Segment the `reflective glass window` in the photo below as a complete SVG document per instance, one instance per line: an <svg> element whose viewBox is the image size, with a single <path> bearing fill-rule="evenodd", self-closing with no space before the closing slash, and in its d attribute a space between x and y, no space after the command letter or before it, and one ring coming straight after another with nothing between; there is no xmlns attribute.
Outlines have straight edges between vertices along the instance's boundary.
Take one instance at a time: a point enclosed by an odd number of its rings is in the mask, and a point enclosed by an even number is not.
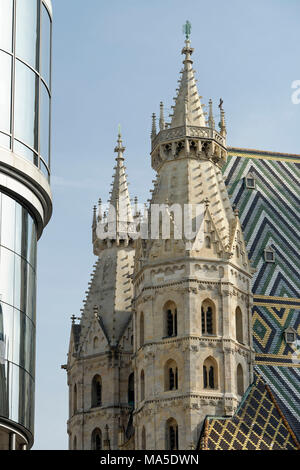
<svg viewBox="0 0 300 470"><path fill-rule="evenodd" d="M14 256L15 256L13 252L3 247L0 247L0 278L1 300L6 303L13 305L14 297Z"/></svg>
<svg viewBox="0 0 300 470"><path fill-rule="evenodd" d="M23 157L28 160L32 163L38 166L38 158L36 153L31 150L23 144L16 140L14 142L14 153Z"/></svg>
<svg viewBox="0 0 300 470"><path fill-rule="evenodd" d="M10 364L9 373L9 385L10 415L10 419L19 423L28 428L32 428L32 417L33 411L34 395L32 379L28 373L23 369L14 364Z"/></svg>
<svg viewBox="0 0 300 470"><path fill-rule="evenodd" d="M40 2L36 0L16 0L17 7L16 10L16 55L22 59L38 71L39 65L39 24L38 17L39 19L38 11Z"/></svg>
<svg viewBox="0 0 300 470"><path fill-rule="evenodd" d="M0 146L4 147L8 149L12 148L11 147L11 138L8 136L0 132Z"/></svg>
<svg viewBox="0 0 300 470"><path fill-rule="evenodd" d="M36 150L38 146L38 78L36 74L24 64L17 60L16 63L16 75L15 98L15 135L17 138Z"/></svg>
<svg viewBox="0 0 300 470"><path fill-rule="evenodd" d="M12 47L12 16L13 0L1 0L0 3L0 48L7 50L11 53Z"/></svg>
<svg viewBox="0 0 300 470"><path fill-rule="evenodd" d="M13 357L12 339L13 335L13 324L14 318L13 307L1 302L0 305L0 341L2 342L1 349L1 359L0 364L3 364L5 359L6 360L12 361Z"/></svg>
<svg viewBox="0 0 300 470"><path fill-rule="evenodd" d="M40 161L40 169L46 178L49 179L49 173L47 168L45 164L41 159Z"/></svg>
<svg viewBox="0 0 300 470"><path fill-rule="evenodd" d="M27 301L26 310L25 312L29 318L30 318L35 322L36 300L36 284L35 273L32 268L28 263L27 265Z"/></svg>
<svg viewBox="0 0 300 470"><path fill-rule="evenodd" d="M40 153L44 160L48 163L49 157L49 149L50 127L50 98L47 90L44 84L41 82L41 98L40 121Z"/></svg>
<svg viewBox="0 0 300 470"><path fill-rule="evenodd" d="M12 60L11 56L4 52L0 51L0 71L1 75L0 86L0 130L3 130L9 133L10 131L11 107L11 78ZM0 26L0 32L1 30L1 24Z"/></svg>
<svg viewBox="0 0 300 470"><path fill-rule="evenodd" d="M1 233L0 244L14 251L15 243L15 219L16 203L13 199L6 195L2 193L1 214L2 223L1 228Z"/></svg>
<svg viewBox="0 0 300 470"><path fill-rule="evenodd" d="M35 330L31 321L27 316L16 309L14 309L14 313L13 336L12 340L13 348L13 362L18 365L22 367L32 374L34 370L33 368L34 364L34 356Z"/></svg>
<svg viewBox="0 0 300 470"><path fill-rule="evenodd" d="M28 276L27 267L28 263L23 258L18 255L15 255L14 276L14 306L23 312L26 312L27 305L28 285Z"/></svg>
<svg viewBox="0 0 300 470"><path fill-rule="evenodd" d="M34 221L31 217L32 216L28 215L29 222L28 222L30 226L30 231L29 229L30 236L28 239L28 252L27 259L35 271L36 271L37 248L37 234L36 225Z"/></svg>
<svg viewBox="0 0 300 470"><path fill-rule="evenodd" d="M41 23L41 74L43 78L49 86L50 84L50 69L51 63L50 65L51 55L51 21L49 15L45 6L43 4L42 8Z"/></svg>

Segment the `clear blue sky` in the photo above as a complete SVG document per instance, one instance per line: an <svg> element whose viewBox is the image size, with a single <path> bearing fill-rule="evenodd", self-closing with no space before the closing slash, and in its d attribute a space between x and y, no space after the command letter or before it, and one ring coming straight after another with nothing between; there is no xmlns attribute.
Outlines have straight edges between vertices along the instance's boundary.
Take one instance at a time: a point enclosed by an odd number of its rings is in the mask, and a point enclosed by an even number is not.
<svg viewBox="0 0 300 470"><path fill-rule="evenodd" d="M122 126L130 193L132 198L137 195L141 201L147 200L153 177L149 155L152 112L159 113L159 102L163 100L167 110L172 104L182 63L181 49L184 41L182 26L188 18L192 24L192 46L196 49L193 56L198 82L198 90L205 104L212 97L216 107L220 97L224 100L228 130L228 145L294 153L300 153L299 142L300 105L291 104L292 82L300 78L299 52L300 36L299 22L300 14L300 0L216 0L212 2L200 0L53 0L54 20L53 43L52 184L54 203L53 216L39 243L38 283L36 401L36 416L35 449L67 449L66 423L68 415L68 393L66 372L59 368L66 360L72 314L79 315L93 263L95 259L92 253L91 236L92 207L101 196L105 202L108 198L114 163L114 153L118 124Z"/></svg>

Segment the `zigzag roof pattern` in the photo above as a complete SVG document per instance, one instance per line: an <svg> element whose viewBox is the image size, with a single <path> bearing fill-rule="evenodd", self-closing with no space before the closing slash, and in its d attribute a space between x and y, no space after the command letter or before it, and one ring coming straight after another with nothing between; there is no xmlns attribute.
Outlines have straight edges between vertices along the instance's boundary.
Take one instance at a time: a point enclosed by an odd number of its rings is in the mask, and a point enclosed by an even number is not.
<svg viewBox="0 0 300 470"><path fill-rule="evenodd" d="M223 173L232 203L239 208L240 218L251 262L257 270L254 276L252 289L254 294L260 294L276 296L285 295L289 297L298 297L300 282L300 261L298 255L300 248L299 237L296 228L300 221L295 209L300 202L299 191L297 183L300 177L300 168L298 164L283 161L263 160L238 157L231 155L223 169ZM273 247L276 257L276 263L266 263L263 256L266 247ZM256 189L247 189L244 179L250 172L255 177Z"/></svg>
<svg viewBox="0 0 300 470"><path fill-rule="evenodd" d="M203 450L295 450L300 449L299 443L293 431L287 422L273 394L269 387L259 375L257 375L254 382L249 388L245 395L243 400L235 415L231 418L207 417L205 422L204 427L200 441L200 448Z"/></svg>
<svg viewBox="0 0 300 470"><path fill-rule="evenodd" d="M299 388L300 380L300 367L295 367L260 365L256 365L255 368L256 373L260 375L264 381L269 385L281 410L292 429L298 441L300 441L300 386Z"/></svg>

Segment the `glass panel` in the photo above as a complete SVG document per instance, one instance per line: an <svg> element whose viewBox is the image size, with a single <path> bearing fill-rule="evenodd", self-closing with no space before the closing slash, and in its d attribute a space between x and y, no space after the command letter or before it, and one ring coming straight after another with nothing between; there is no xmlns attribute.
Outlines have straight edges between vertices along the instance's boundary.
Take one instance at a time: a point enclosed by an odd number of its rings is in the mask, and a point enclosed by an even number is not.
<svg viewBox="0 0 300 470"><path fill-rule="evenodd" d="M6 195L2 193L2 220L6 222L1 226L1 235L0 244L14 251L15 231L15 217L16 203L13 199Z"/></svg>
<svg viewBox="0 0 300 470"><path fill-rule="evenodd" d="M39 28L38 15L39 1L35 0L17 0L16 19L16 55L21 58L30 65L37 70L39 66L39 49L38 45L39 41Z"/></svg>
<svg viewBox="0 0 300 470"><path fill-rule="evenodd" d="M23 157L33 163L37 166L37 161L38 159L36 154L27 147L21 143L16 140L14 142L14 153Z"/></svg>
<svg viewBox="0 0 300 470"><path fill-rule="evenodd" d="M11 105L11 67L12 61L11 56L1 51L0 52L0 70L1 74L0 87L0 129L5 131L10 132Z"/></svg>
<svg viewBox="0 0 300 470"><path fill-rule="evenodd" d="M41 74L44 79L49 87L50 83L50 69L51 47L51 21L47 10L43 4L42 9L42 14L41 37Z"/></svg>
<svg viewBox="0 0 300 470"><path fill-rule="evenodd" d="M16 309L14 309L14 322L13 345L13 362L27 370L29 373L34 374L34 356L35 334L35 330L32 323L26 315L20 312Z"/></svg>
<svg viewBox="0 0 300 470"><path fill-rule="evenodd" d="M12 341L13 333L13 307L0 302L0 341L2 341L1 352L1 357L0 364L3 364L3 359L12 361L13 356L13 345ZM0 387L1 390L1 384Z"/></svg>
<svg viewBox="0 0 300 470"><path fill-rule="evenodd" d="M41 99L40 122L40 154L47 163L49 159L49 144L50 122L50 98L47 90L44 84L41 82Z"/></svg>
<svg viewBox="0 0 300 470"><path fill-rule="evenodd" d="M0 48L6 49L11 52L12 48L12 0L1 0L0 3Z"/></svg>
<svg viewBox="0 0 300 470"><path fill-rule="evenodd" d="M20 204L16 203L15 220L15 246L14 250L17 254L21 255L22 231L22 227L23 223L22 218L22 207Z"/></svg>
<svg viewBox="0 0 300 470"><path fill-rule="evenodd" d="M1 246L0 263L0 276L1 296L1 300L6 303L13 305L14 297L14 253L7 249Z"/></svg>
<svg viewBox="0 0 300 470"><path fill-rule="evenodd" d="M11 138L8 136L0 132L0 146L2 146L8 149L12 148L11 147Z"/></svg>
<svg viewBox="0 0 300 470"><path fill-rule="evenodd" d="M29 239L28 240L28 260L32 267L33 267L34 271L36 271L36 266L37 246L37 236L36 225L34 221L31 217L32 216L28 215L28 222L30 226L31 224L31 235Z"/></svg>
<svg viewBox="0 0 300 470"><path fill-rule="evenodd" d="M30 429L32 425L33 402L34 398L33 393L32 379L28 373L23 369L14 364L9 363L9 388L10 410L10 419L17 422Z"/></svg>
<svg viewBox="0 0 300 470"><path fill-rule="evenodd" d="M27 299L26 313L28 317L32 319L35 324L36 299L36 283L35 274L33 270L29 264L27 264L27 278L28 282Z"/></svg>
<svg viewBox="0 0 300 470"><path fill-rule="evenodd" d="M40 161L40 168L42 172L47 179L48 181L49 179L49 173L47 168L45 164L41 159Z"/></svg>
<svg viewBox="0 0 300 470"><path fill-rule="evenodd" d="M15 134L17 138L36 150L38 150L38 78L36 74L24 64L17 60L16 63L16 75L15 98Z"/></svg>

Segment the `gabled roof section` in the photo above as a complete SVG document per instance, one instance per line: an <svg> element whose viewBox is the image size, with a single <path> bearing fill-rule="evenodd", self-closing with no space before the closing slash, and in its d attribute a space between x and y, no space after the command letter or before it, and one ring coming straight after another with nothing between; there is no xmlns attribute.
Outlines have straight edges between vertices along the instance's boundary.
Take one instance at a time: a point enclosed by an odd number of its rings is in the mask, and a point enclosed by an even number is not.
<svg viewBox="0 0 300 470"><path fill-rule="evenodd" d="M191 59L191 55L194 50L190 45L190 41L188 38L185 42L185 46L182 50L182 52L185 56L185 60L183 61L184 67L182 71L181 70L182 76L180 82L178 93L175 99L174 114L173 112L170 128L178 127L186 125L193 126L205 127L206 125L205 119L195 80L194 71L192 67L193 62Z"/></svg>
<svg viewBox="0 0 300 470"><path fill-rule="evenodd" d="M205 422L200 444L202 450L299 450L300 446L295 435L289 426L270 389L260 376L257 375L253 384L246 393L242 402L235 415L231 418L218 418L208 417Z"/></svg>

